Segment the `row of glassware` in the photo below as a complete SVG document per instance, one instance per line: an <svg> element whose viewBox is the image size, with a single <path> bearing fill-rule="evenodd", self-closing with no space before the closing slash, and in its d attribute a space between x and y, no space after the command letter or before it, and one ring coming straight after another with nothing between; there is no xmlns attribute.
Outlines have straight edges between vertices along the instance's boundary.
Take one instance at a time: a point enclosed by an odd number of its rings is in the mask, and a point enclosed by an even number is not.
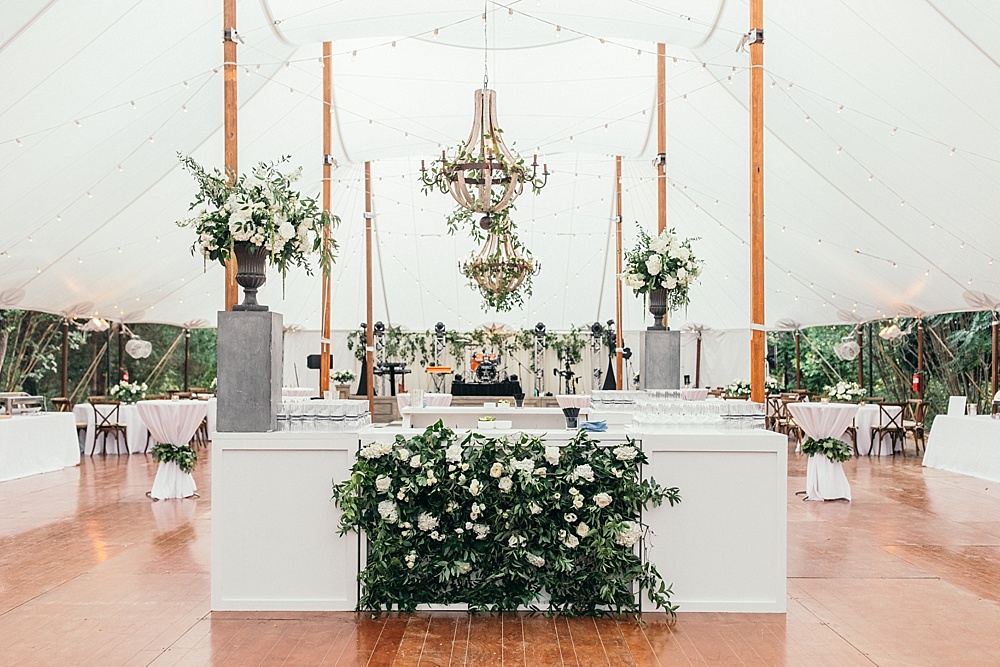
<svg viewBox="0 0 1000 667"><path fill-rule="evenodd" d="M692 401L682 399L682 390L652 390L648 391L593 391L592 396L592 412L631 413L633 427L649 432L688 430L736 430L764 428L765 404L740 401L712 400Z"/></svg>
<svg viewBox="0 0 1000 667"><path fill-rule="evenodd" d="M316 431L335 432L350 432L359 430L371 424L371 415L368 409L368 402L361 400L326 399L322 400L302 401L294 400L283 400L277 415L277 430L291 432L312 432Z"/></svg>

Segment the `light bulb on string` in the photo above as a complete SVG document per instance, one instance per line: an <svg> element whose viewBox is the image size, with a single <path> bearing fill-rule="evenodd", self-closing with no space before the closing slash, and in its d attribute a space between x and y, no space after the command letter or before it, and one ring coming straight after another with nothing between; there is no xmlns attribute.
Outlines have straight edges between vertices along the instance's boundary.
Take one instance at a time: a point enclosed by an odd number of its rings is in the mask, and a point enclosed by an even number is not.
<svg viewBox="0 0 1000 667"><path fill-rule="evenodd" d="M133 110L137 109L137 106L135 101L133 99L131 102L130 100L130 105Z"/></svg>
<svg viewBox="0 0 1000 667"><path fill-rule="evenodd" d="M844 105L840 105L837 110L837 113L841 113L843 112L845 108Z"/></svg>
<svg viewBox="0 0 1000 667"><path fill-rule="evenodd" d="M352 61L356 61L357 59L357 50L353 50L352 52L351 59Z"/></svg>
<svg viewBox="0 0 1000 667"><path fill-rule="evenodd" d="M16 145L20 147L23 146L23 143L21 139L20 138L16 138L15 141Z"/></svg>
<svg viewBox="0 0 1000 667"><path fill-rule="evenodd" d="M636 56L637 59L641 59L642 51L641 49L637 49Z"/></svg>
<svg viewBox="0 0 1000 667"><path fill-rule="evenodd" d="M78 120L74 120L74 122L75 126L79 128L83 126L82 125L81 121L77 119Z"/></svg>
<svg viewBox="0 0 1000 667"><path fill-rule="evenodd" d="M561 26L557 25L555 29L556 38L561 37Z"/></svg>
<svg viewBox="0 0 1000 667"><path fill-rule="evenodd" d="M189 89L189 85L188 81L183 81L183 86L185 89Z"/></svg>
<svg viewBox="0 0 1000 667"><path fill-rule="evenodd" d="M186 104L181 106L181 110L184 114L185 113L188 111Z"/></svg>
<svg viewBox="0 0 1000 667"><path fill-rule="evenodd" d="M890 131L890 134L893 136L897 133L898 129L897 127L893 127Z"/></svg>

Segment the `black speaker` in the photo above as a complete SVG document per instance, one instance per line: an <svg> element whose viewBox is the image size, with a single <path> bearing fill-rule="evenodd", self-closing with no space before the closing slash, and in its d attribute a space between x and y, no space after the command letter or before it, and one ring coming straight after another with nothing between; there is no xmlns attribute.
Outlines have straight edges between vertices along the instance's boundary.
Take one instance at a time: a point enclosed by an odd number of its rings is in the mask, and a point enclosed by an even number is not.
<svg viewBox="0 0 1000 667"><path fill-rule="evenodd" d="M307 368L310 369L319 370L321 365L321 355L317 354L307 355ZM331 353L330 358L330 368L333 369L333 356Z"/></svg>

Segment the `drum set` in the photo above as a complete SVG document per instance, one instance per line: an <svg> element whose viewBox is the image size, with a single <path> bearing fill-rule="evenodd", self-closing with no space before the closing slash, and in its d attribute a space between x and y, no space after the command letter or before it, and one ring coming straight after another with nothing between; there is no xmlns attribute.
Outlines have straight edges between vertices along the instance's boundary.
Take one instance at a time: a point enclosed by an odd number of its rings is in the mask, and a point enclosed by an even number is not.
<svg viewBox="0 0 1000 667"><path fill-rule="evenodd" d="M493 383L497 382L501 379L499 355L497 353L475 352L471 356L469 367L472 374L476 382L483 383Z"/></svg>

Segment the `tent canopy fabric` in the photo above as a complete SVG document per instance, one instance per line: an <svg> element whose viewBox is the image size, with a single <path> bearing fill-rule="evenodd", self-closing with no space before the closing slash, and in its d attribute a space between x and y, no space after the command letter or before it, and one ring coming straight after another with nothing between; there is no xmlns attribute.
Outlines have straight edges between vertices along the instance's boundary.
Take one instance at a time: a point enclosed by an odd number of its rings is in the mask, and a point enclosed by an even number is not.
<svg viewBox="0 0 1000 667"><path fill-rule="evenodd" d="M624 155L624 227L626 248L635 240L635 223L655 230L655 42L667 43L668 225L697 240L694 251L706 264L687 311L673 314L670 324L745 329L749 321L749 54L736 48L750 24L747 0L677 1L665 7L647 0L514 2L245 0L238 3L239 167L285 155L303 168L302 193L317 196L322 184L322 40L333 40L334 137L333 212L340 216L340 256L334 271L333 329L351 329L364 318L363 161L373 161L376 240L375 317L419 330L440 321L465 330L490 320L527 328L541 319L554 331L614 316L614 155ZM998 302L996 214L1000 207L1000 129L993 112L1000 104L1000 4L986 0L800 2L765 0L766 326L842 323L988 307ZM222 1L75 3L52 0L2 0L0 12L0 306L133 321L212 324L223 302L223 270L190 253L193 234L173 224L188 214L196 184L179 166L178 152L213 167L223 164ZM485 68L507 142L526 157L537 152L553 173L541 195L523 194L513 215L525 243L543 266L525 308L507 313L488 311L456 265L477 247L466 235L448 236L444 219L454 204L448 195L420 192L419 163L464 140L471 125L473 92L484 84L484 35L489 46ZM273 274L259 297L293 326L319 328L319 277L293 271L284 283ZM638 330L650 319L641 302L626 291L625 328Z"/></svg>

